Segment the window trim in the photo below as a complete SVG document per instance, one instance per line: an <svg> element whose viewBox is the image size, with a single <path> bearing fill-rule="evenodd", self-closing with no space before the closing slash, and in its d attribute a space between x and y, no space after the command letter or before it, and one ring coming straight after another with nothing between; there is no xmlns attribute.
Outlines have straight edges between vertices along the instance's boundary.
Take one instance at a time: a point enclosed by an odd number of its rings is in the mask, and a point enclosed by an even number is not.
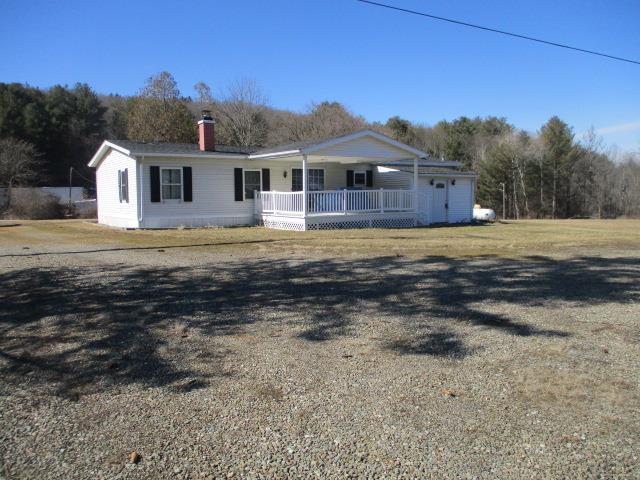
<svg viewBox="0 0 640 480"><path fill-rule="evenodd" d="M121 194L120 192L121 198L121 203L129 203L129 187L128 168L124 168L126 169L120 171L120 184Z"/></svg>
<svg viewBox="0 0 640 480"><path fill-rule="evenodd" d="M123 203L122 190L122 170L118 169L117 172L117 186L119 199L119 203Z"/></svg>
<svg viewBox="0 0 640 480"><path fill-rule="evenodd" d="M259 176L260 187L259 191L262 191L262 170L260 169L247 169L243 168L243 174L242 178L243 182L243 201L248 201L255 200L255 198L247 198L246 195L246 178L245 173L248 172L258 172Z"/></svg>
<svg viewBox="0 0 640 480"><path fill-rule="evenodd" d="M160 166L160 199L161 203L183 203L183 195L184 183L182 167L180 166ZM163 184L163 170L180 170L180 199L173 199L171 198L165 199L163 195L163 185L179 185L177 184Z"/></svg>
<svg viewBox="0 0 640 480"><path fill-rule="evenodd" d="M307 168L307 173L311 170L315 170L322 171L323 173L323 189L321 190L308 190L309 192L314 191L326 191L326 170L324 167L314 168ZM304 170L301 168L295 167L291 167L291 176L292 180L291 185L291 191L302 191L302 185L300 189L301 190L293 190L293 170Z"/></svg>

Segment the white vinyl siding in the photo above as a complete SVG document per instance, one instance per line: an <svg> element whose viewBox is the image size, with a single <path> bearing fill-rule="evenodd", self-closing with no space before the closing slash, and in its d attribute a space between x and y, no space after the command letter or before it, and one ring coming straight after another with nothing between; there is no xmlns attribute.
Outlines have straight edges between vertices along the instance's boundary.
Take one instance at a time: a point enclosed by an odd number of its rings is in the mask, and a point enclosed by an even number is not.
<svg viewBox="0 0 640 480"><path fill-rule="evenodd" d="M473 196L473 189L472 180L468 178L457 178L455 181L455 185L449 184L449 223L464 223L472 221Z"/></svg>
<svg viewBox="0 0 640 480"><path fill-rule="evenodd" d="M428 210L423 216L426 224L435 221L433 214L434 196L434 190L438 184L443 183L448 194L446 202L448 206L446 213L448 223L466 223L472 221L473 191L473 181L471 178L459 177L432 177L420 176L419 199L422 205L426 205ZM435 185L430 185L432 180ZM455 180L455 185L451 184Z"/></svg>
<svg viewBox="0 0 640 480"><path fill-rule="evenodd" d="M301 160L284 160L280 161L235 159L154 158L144 160L142 167L142 227L153 228L183 226L214 225L224 226L231 225L250 225L255 223L254 208L254 200L250 199L240 202L234 201L234 168L242 168L246 170L260 170L267 167L270 171L270 190L288 192L292 191L292 170L301 168ZM192 166L193 202L150 202L150 166L167 167ZM356 168L364 170L372 168L369 164L347 165L332 163L312 163L309 169L322 169L324 173L324 189L334 190L346 187L346 171Z"/></svg>
<svg viewBox="0 0 640 480"><path fill-rule="evenodd" d="M367 170L372 168L369 164L361 164L355 165L331 163L312 163L308 166L309 171L314 170L322 170L324 173L324 190L336 190L346 187L346 171L355 169L362 170ZM290 161L284 162L266 161L260 163L260 168L270 168L271 174L271 190L289 192L296 183L293 176L296 169L301 171L301 161ZM310 188L313 181L313 173L309 177ZM321 186L319 177L314 186ZM301 190L301 175L299 179ZM284 177L285 170L288 174Z"/></svg>
<svg viewBox="0 0 640 480"><path fill-rule="evenodd" d="M346 170L363 171L363 172L372 168L370 164L341 164L331 163L321 164L313 163L309 168L316 168L321 166L325 172L325 190L334 190L344 188L346 187Z"/></svg>
<svg viewBox="0 0 640 480"><path fill-rule="evenodd" d="M143 226L150 228L160 227L210 225L248 225L253 223L253 201L234 202L234 168L252 169L258 167L244 159L153 158L144 160L142 164L142 198ZM192 202L151 202L150 191L150 166L157 166L161 168L181 168L185 166L192 166Z"/></svg>
<svg viewBox="0 0 640 480"><path fill-rule="evenodd" d="M131 228L138 228L137 207L137 179L136 160L118 151L111 150L100 163L96 170L97 206L99 223L120 227ZM128 195L129 201L120 202L121 191L119 187L119 172L122 172L127 169L128 185Z"/></svg>
<svg viewBox="0 0 640 480"><path fill-rule="evenodd" d="M412 155L405 150L396 147L387 143L371 137L362 137L350 141L331 146L315 152L311 155L322 157L323 156L338 156L362 158L386 159L391 160L401 158L407 158Z"/></svg>
<svg viewBox="0 0 640 480"><path fill-rule="evenodd" d="M412 188L413 175L403 171L391 170L393 171L383 171L385 169L377 168L373 176L374 188L397 189L408 189Z"/></svg>
<svg viewBox="0 0 640 480"><path fill-rule="evenodd" d="M433 223L433 213L434 189L436 184L441 183L448 184L447 211L447 222L452 223L464 223L472 221L472 209L474 200L473 179L468 177L425 176L421 175L419 181L419 191L418 200L420 209L419 218L423 224ZM413 189L413 173L401 171L382 171L378 168L374 175L374 187L389 189ZM450 184L455 180L455 185ZM433 179L434 185L430 185Z"/></svg>

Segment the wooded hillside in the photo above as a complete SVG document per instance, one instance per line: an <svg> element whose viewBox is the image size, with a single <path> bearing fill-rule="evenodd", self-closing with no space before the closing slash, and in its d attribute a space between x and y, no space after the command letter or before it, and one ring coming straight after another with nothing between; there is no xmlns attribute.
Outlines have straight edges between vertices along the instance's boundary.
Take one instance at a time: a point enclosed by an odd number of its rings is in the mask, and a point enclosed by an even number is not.
<svg viewBox="0 0 640 480"><path fill-rule="evenodd" d="M104 138L173 142L196 142L196 121L202 109L210 109L216 122L216 142L240 146L270 146L303 140L325 138L370 128L425 151L437 158L457 160L478 173L477 202L502 213L503 193L507 218L546 218L640 216L640 163L637 154L628 154L616 163L593 131L584 138L576 138L572 128L557 117L552 117L534 133L526 132L498 117L476 118L461 117L452 121L442 121L432 126L412 123L398 116L391 117L384 123L369 123L337 102L312 103L304 113L272 108L254 81L240 80L229 86L222 94L214 96L205 82L195 84L196 98L182 96L171 73L163 72L148 79L137 96L125 97L117 95L99 96L86 84L42 90L16 83L0 85L0 185L67 185L70 166L75 169L74 184L91 187L95 173L85 165Z"/></svg>

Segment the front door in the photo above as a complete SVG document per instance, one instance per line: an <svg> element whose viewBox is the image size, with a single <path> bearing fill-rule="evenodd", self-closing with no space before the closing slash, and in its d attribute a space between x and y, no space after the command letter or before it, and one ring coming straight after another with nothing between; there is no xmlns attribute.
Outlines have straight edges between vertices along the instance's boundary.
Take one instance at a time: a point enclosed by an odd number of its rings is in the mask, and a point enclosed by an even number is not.
<svg viewBox="0 0 640 480"><path fill-rule="evenodd" d="M435 179L433 187L433 200L432 223L443 223L447 222L447 180L441 180Z"/></svg>

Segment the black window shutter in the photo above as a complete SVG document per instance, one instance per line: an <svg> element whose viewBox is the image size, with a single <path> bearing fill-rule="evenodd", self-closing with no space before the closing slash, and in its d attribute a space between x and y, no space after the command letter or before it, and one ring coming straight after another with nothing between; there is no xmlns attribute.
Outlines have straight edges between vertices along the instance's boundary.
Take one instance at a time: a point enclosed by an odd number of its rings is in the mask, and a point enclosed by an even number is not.
<svg viewBox="0 0 640 480"><path fill-rule="evenodd" d="M119 197L119 201L121 204L123 200L122 195L122 174L121 170L118 170L118 185Z"/></svg>
<svg viewBox="0 0 640 480"><path fill-rule="evenodd" d="M234 195L235 201L243 201L244 197L243 186L243 168L234 168Z"/></svg>
<svg viewBox="0 0 640 480"><path fill-rule="evenodd" d="M128 178L128 169L123 170L123 179L122 183L124 187L123 189L122 196L124 201L128 203L129 203L129 190L128 185L129 187Z"/></svg>
<svg viewBox="0 0 640 480"><path fill-rule="evenodd" d="M183 202L192 202L193 195L192 192L192 167L188 167L184 166L182 170L183 176Z"/></svg>
<svg viewBox="0 0 640 480"><path fill-rule="evenodd" d="M371 170L367 170L366 173L366 187L373 187L373 171Z"/></svg>
<svg viewBox="0 0 640 480"><path fill-rule="evenodd" d="M150 197L151 202L160 202L160 167L156 166L150 166Z"/></svg>
<svg viewBox="0 0 640 480"><path fill-rule="evenodd" d="M346 170L346 186L347 188L355 186L354 185L354 171L352 170Z"/></svg>
<svg viewBox="0 0 640 480"><path fill-rule="evenodd" d="M270 169L266 168L262 168L262 190L265 191L270 191Z"/></svg>
<svg viewBox="0 0 640 480"><path fill-rule="evenodd" d="M299 169L293 168L291 173L292 187L291 185L292 190L290 191L301 191L302 189L302 169Z"/></svg>

